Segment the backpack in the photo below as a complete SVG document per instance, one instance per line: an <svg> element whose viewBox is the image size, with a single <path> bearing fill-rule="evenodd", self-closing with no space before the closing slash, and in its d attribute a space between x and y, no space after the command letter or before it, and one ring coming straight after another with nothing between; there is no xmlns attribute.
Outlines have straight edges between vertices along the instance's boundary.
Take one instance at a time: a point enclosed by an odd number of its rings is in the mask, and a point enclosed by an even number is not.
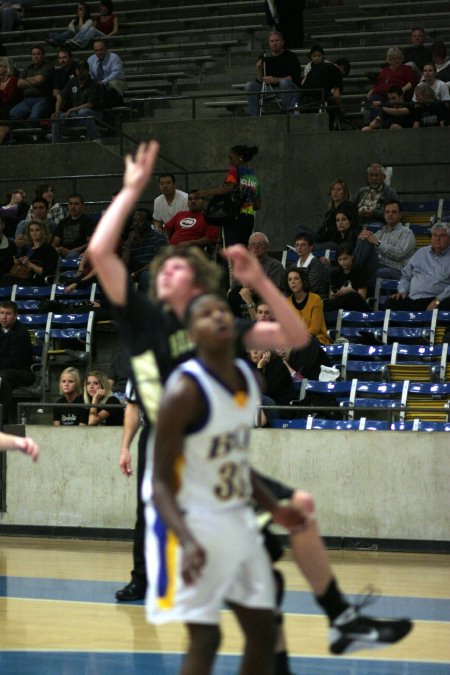
<svg viewBox="0 0 450 675"><path fill-rule="evenodd" d="M240 215L241 197L241 191L240 184L241 174L238 167L238 182L229 193L222 195L214 195L209 201L204 212L204 218L209 225L220 227L226 227L236 223Z"/></svg>

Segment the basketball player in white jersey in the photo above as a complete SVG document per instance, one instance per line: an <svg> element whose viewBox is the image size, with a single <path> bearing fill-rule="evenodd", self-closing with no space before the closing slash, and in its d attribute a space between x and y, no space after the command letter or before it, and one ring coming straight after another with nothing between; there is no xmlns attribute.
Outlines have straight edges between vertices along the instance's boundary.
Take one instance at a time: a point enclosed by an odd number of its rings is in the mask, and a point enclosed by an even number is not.
<svg viewBox="0 0 450 675"><path fill-rule="evenodd" d="M220 641L219 614L224 602L234 611L245 635L245 647L240 675L270 675L274 673L275 609L273 580L269 558L264 548L250 500L253 495L263 507L271 512L275 521L286 526L304 527L309 517L291 506L281 507L252 473L248 460L248 442L260 397L256 380L245 362L234 358L236 339L233 314L226 300L206 294L194 301L188 311L188 328L198 351L198 358L187 361L170 376L161 404L156 429L153 486L153 499L156 510L149 507L146 559L153 561L149 568L148 619L153 622L182 621L187 624L190 641L189 648L180 672L184 675L206 675L210 673Z"/></svg>

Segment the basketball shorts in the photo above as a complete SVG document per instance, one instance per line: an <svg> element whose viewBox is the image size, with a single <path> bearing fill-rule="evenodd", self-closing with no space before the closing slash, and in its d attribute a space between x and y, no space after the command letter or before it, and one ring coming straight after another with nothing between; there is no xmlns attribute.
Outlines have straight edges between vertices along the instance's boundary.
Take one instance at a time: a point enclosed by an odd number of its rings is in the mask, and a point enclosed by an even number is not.
<svg viewBox="0 0 450 675"><path fill-rule="evenodd" d="M220 612L226 600L249 608L262 609L275 609L275 598L273 580L269 558L263 543L252 508L245 506L222 512L203 512L190 513L185 516L190 529L196 539L206 552L206 562L200 575L193 584L186 584L181 577L182 550L173 532L167 530L155 510L149 505L146 510L147 527L146 538L146 556L148 581L147 606L147 619L153 623L163 623L171 621L179 621L187 623L218 624Z"/></svg>

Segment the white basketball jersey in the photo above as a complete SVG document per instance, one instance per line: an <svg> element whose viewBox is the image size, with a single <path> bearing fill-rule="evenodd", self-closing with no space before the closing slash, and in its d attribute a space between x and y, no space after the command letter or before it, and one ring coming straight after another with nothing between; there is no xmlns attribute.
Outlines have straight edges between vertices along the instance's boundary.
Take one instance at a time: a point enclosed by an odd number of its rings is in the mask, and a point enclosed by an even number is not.
<svg viewBox="0 0 450 675"><path fill-rule="evenodd" d="M194 379L204 396L207 408L207 414L201 428L186 435L183 455L177 466L177 473L179 488L176 496L177 502L183 510L229 510L248 502L252 492L248 455L248 447L250 430L254 425L256 409L260 401L260 392L255 379L248 365L240 359L235 359L235 364L244 376L246 383L246 390L233 393L198 361L192 358L177 369L169 379L169 383L181 373L187 374Z"/></svg>

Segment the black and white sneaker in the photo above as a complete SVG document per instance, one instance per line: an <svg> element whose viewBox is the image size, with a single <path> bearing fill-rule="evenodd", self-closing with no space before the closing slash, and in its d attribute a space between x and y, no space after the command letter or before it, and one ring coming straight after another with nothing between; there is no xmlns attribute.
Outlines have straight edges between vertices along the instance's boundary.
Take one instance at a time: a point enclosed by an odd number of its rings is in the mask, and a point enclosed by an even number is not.
<svg viewBox="0 0 450 675"><path fill-rule="evenodd" d="M373 601L370 596L357 605L351 605L332 622L329 635L330 641L330 651L335 654L342 654L364 649L379 648L394 644L406 636L412 630L413 622L408 618L396 619L385 619L361 615L360 608Z"/></svg>

